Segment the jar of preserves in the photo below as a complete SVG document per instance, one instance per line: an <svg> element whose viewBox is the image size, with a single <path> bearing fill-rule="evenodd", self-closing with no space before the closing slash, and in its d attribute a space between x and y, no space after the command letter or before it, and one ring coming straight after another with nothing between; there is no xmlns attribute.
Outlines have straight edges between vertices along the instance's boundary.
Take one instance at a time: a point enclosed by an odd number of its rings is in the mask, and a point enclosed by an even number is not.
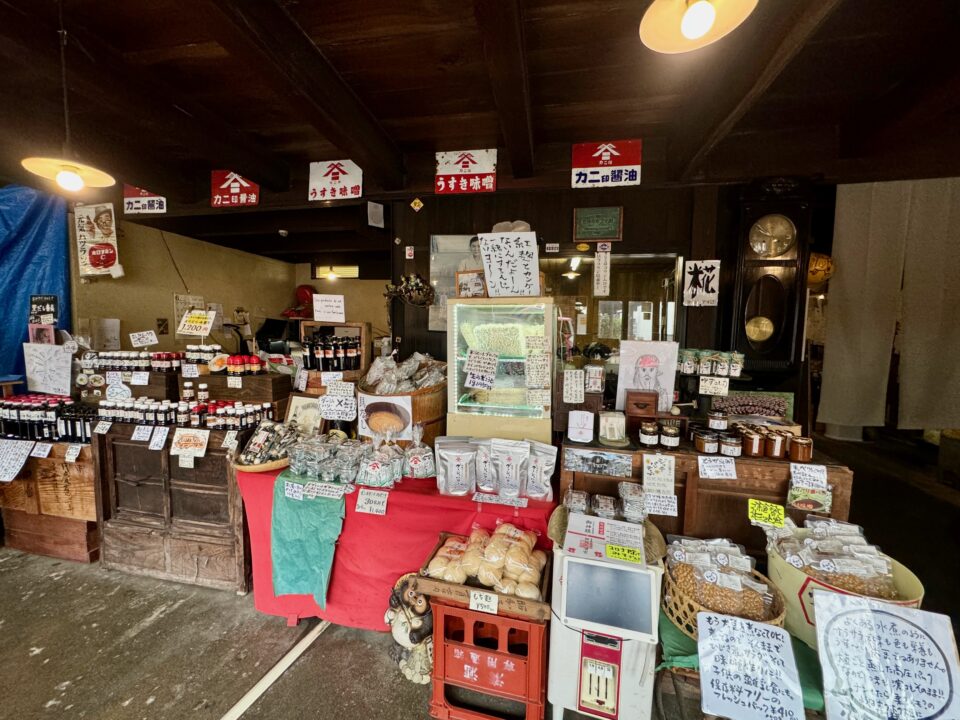
<svg viewBox="0 0 960 720"><path fill-rule="evenodd" d="M811 462L813 453L813 442L811 438L807 437L794 437L790 443L789 456L791 461L800 463Z"/></svg>
<svg viewBox="0 0 960 720"><path fill-rule="evenodd" d="M734 351L730 353L730 357L729 376L732 377L737 378L741 376L743 370L745 355L742 353Z"/></svg>
<svg viewBox="0 0 960 720"><path fill-rule="evenodd" d="M713 375L725 377L730 375L730 366L731 354L726 352L715 353L713 365Z"/></svg>
<svg viewBox="0 0 960 720"><path fill-rule="evenodd" d="M680 373L684 375L697 375L698 367L697 351L692 349L680 349L678 360Z"/></svg>
<svg viewBox="0 0 960 720"><path fill-rule="evenodd" d="M713 350L701 350L697 353L698 361L698 375L711 375L713 370Z"/></svg>
<svg viewBox="0 0 960 720"><path fill-rule="evenodd" d="M721 411L712 411L707 413L708 423L708 427L713 430L727 430L729 422L728 415Z"/></svg>
<svg viewBox="0 0 960 720"><path fill-rule="evenodd" d="M725 435L720 438L720 454L731 457L740 457L742 453L742 441L740 436L732 435Z"/></svg>
<svg viewBox="0 0 960 720"><path fill-rule="evenodd" d="M204 403L208 402L210 397L207 383L200 383L198 387L197 394L197 401L200 403Z"/></svg>
<svg viewBox="0 0 960 720"><path fill-rule="evenodd" d="M750 431L742 434L742 454L748 457L763 457L765 454L765 439L761 434Z"/></svg>
<svg viewBox="0 0 960 720"><path fill-rule="evenodd" d="M697 452L705 454L717 454L719 450L719 438L717 434L712 432L702 431L695 435L694 442Z"/></svg>
<svg viewBox="0 0 960 720"><path fill-rule="evenodd" d="M766 436L765 445L765 456L769 458L778 459L783 459L785 455L785 438L780 433L772 432Z"/></svg>
<svg viewBox="0 0 960 720"><path fill-rule="evenodd" d="M640 444L647 446L656 446L659 442L659 425L655 422L642 422L640 430Z"/></svg>
<svg viewBox="0 0 960 720"><path fill-rule="evenodd" d="M659 440L661 445L666 448L674 448L679 447L680 439L680 429L675 426L663 426L660 431L660 436Z"/></svg>

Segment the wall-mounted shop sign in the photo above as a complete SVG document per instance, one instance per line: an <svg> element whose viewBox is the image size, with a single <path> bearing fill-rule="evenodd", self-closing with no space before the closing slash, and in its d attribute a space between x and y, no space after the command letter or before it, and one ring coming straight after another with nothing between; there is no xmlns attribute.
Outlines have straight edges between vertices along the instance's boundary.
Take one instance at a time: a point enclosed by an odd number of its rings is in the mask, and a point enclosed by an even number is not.
<svg viewBox="0 0 960 720"><path fill-rule="evenodd" d="M497 149L493 148L436 153L435 193L440 194L454 194L492 192L496 190Z"/></svg>
<svg viewBox="0 0 960 720"><path fill-rule="evenodd" d="M309 172L308 201L318 201L338 199L355 199L362 196L363 188L363 173L361 168L350 159L310 162Z"/></svg>
<svg viewBox="0 0 960 720"><path fill-rule="evenodd" d="M135 186L124 183L123 190L123 209L125 215L138 214L165 214L167 210L167 202L166 198Z"/></svg>
<svg viewBox="0 0 960 720"><path fill-rule="evenodd" d="M260 189L259 185L235 172L228 170L211 170L211 197L210 201L211 207L230 207L257 206L260 198Z"/></svg>
<svg viewBox="0 0 960 720"><path fill-rule="evenodd" d="M642 140L636 139L573 144L572 152L571 187L576 188L628 186L640 184L641 170Z"/></svg>
<svg viewBox="0 0 960 720"><path fill-rule="evenodd" d="M577 243L581 242L622 241L623 207L597 207L595 208L575 208L573 212L573 242Z"/></svg>

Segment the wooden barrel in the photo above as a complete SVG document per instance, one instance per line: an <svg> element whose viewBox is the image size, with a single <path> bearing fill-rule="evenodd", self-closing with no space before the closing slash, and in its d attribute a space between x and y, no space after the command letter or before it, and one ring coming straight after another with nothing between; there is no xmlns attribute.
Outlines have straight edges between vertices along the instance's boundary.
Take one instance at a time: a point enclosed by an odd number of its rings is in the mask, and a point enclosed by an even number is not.
<svg viewBox="0 0 960 720"><path fill-rule="evenodd" d="M446 433L447 398L447 385L444 381L442 384L409 392L383 395L374 393L360 386L359 390L365 394L389 400L394 400L405 397L411 397L411 425L420 424L423 428L423 443L432 447L434 439ZM398 441L397 444L403 447L409 446L412 441Z"/></svg>

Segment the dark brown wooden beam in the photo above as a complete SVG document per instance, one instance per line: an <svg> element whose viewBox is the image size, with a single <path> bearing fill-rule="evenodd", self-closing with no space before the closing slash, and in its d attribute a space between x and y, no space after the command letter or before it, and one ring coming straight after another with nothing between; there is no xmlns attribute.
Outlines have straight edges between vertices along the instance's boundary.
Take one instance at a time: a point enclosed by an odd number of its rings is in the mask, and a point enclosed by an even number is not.
<svg viewBox="0 0 960 720"><path fill-rule="evenodd" d="M68 85L71 92L84 96L103 110L100 121L126 130L130 136L147 147L165 144L183 147L189 154L206 159L212 167L230 168L273 190L285 190L289 182L289 169L284 161L231 127L215 114L201 107L185 102L183 96L149 71L127 65L118 54L87 33L72 30L67 16L68 41L67 45ZM3 2L0 6L0 57L25 68L46 82L60 83L60 61L57 28ZM149 188L156 192L174 194L174 188L154 185Z"/></svg>
<svg viewBox="0 0 960 720"><path fill-rule="evenodd" d="M203 214L144 218L143 223L172 232L200 239L235 238L250 236L274 239L278 244L284 240L279 231L284 230L289 237L305 234L316 236L325 233L360 233L385 236L385 231L374 228L367 228L366 205L348 205L346 206L320 207L303 210L283 210L209 211Z"/></svg>
<svg viewBox="0 0 960 720"><path fill-rule="evenodd" d="M483 50L504 140L511 160L514 177L523 178L532 176L534 172L534 146L528 70L524 45L522 13L519 0L475 0L474 9L483 40Z"/></svg>
<svg viewBox="0 0 960 720"><path fill-rule="evenodd" d="M349 232L320 233L291 236L284 238L274 235L247 236L203 238L207 242L248 252L276 257L303 253L319 255L326 253L367 252L387 252L390 248L390 243L387 237L373 238Z"/></svg>
<svg viewBox="0 0 960 720"><path fill-rule="evenodd" d="M756 40L763 45L753 50L746 48L739 54L737 67L724 67L720 76L710 78L713 88L702 88L708 96L702 107L690 114L685 125L687 130L671 148L671 166L680 169L679 178L684 181L689 180L715 148L730 134L740 120L753 108L801 51L807 42L843 0L818 0L814 2L794 3L795 13L783 19L780 37L765 37L761 33ZM789 3L780 0L770 6L781 14L789 10Z"/></svg>
<svg viewBox="0 0 960 720"><path fill-rule="evenodd" d="M259 72L281 97L289 99L319 132L370 175L382 181L385 187L394 189L403 186L403 157L397 146L311 39L277 0L209 0L205 7L211 20L211 29L226 48L254 71Z"/></svg>

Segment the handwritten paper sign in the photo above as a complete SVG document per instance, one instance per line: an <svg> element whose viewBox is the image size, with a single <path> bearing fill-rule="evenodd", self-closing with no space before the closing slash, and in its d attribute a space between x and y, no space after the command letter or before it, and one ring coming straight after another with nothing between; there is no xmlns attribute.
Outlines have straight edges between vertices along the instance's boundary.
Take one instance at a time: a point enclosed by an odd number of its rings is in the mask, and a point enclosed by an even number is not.
<svg viewBox="0 0 960 720"><path fill-rule="evenodd" d="M549 353L549 349L548 338L543 335L526 335L523 340L526 353L528 356L535 353L540 352Z"/></svg>
<svg viewBox="0 0 960 720"><path fill-rule="evenodd" d="M151 438L153 426L135 426L131 438L132 441L149 441Z"/></svg>
<svg viewBox="0 0 960 720"><path fill-rule="evenodd" d="M39 458L43 459L49 457L53 447L53 443L37 442L34 446L30 453L30 457Z"/></svg>
<svg viewBox="0 0 960 720"><path fill-rule="evenodd" d="M527 388L542 388L549 385L549 355L545 352L536 352L528 355L525 367L525 383Z"/></svg>
<svg viewBox="0 0 960 720"><path fill-rule="evenodd" d="M302 501L304 497L304 484L297 482L293 482L289 480L284 480L284 497L298 501Z"/></svg>
<svg viewBox="0 0 960 720"><path fill-rule="evenodd" d="M106 383L108 386L113 385L117 385L122 384L123 380L122 377L122 373L118 371L106 371Z"/></svg>
<svg viewBox="0 0 960 720"><path fill-rule="evenodd" d="M178 326L176 333L182 335L200 336L205 337L209 335L216 316L216 311L198 310L190 310L184 314Z"/></svg>
<svg viewBox="0 0 960 720"><path fill-rule="evenodd" d="M464 384L466 388L483 389L488 390L492 389L495 381L498 358L496 353L468 350L464 368L466 376Z"/></svg>
<svg viewBox="0 0 960 720"><path fill-rule="evenodd" d="M389 495L388 491L361 488L358 493L356 505L356 512L377 515L385 515L387 511L387 506Z"/></svg>
<svg viewBox="0 0 960 720"><path fill-rule="evenodd" d="M184 378L199 378L199 372L198 365L194 363L189 364L185 363L182 366L182 374Z"/></svg>
<svg viewBox="0 0 960 720"><path fill-rule="evenodd" d="M345 310L344 295L313 294L313 299L314 321L338 322L345 322Z"/></svg>
<svg viewBox="0 0 960 720"><path fill-rule="evenodd" d="M603 366L590 365L584 367L585 375L585 392L599 393L604 391L604 378L605 374Z"/></svg>
<svg viewBox="0 0 960 720"><path fill-rule="evenodd" d="M815 591L818 649L822 669L827 716L835 718L960 718L960 677L955 640L949 616L823 591Z"/></svg>
<svg viewBox="0 0 960 720"><path fill-rule="evenodd" d="M481 254L487 290L489 297L537 296L541 294L538 252L535 232L513 232L479 234Z"/></svg>
<svg viewBox="0 0 960 720"><path fill-rule="evenodd" d="M238 431L234 430L230 430L225 433L221 443L221 448L230 449L236 449L237 445L237 437Z"/></svg>
<svg viewBox="0 0 960 720"><path fill-rule="evenodd" d="M324 386L328 386L335 382L343 380L343 372L339 371L321 371L321 384Z"/></svg>
<svg viewBox="0 0 960 720"><path fill-rule="evenodd" d="M319 398L321 417L327 420L340 420L350 422L354 421L357 416L357 399L353 396L340 396L328 394Z"/></svg>
<svg viewBox="0 0 960 720"><path fill-rule="evenodd" d="M72 356L74 354L79 351L79 346L77 342L73 340L69 340L64 342L62 346L64 352Z"/></svg>
<svg viewBox="0 0 960 720"><path fill-rule="evenodd" d="M675 491L675 457L671 455L655 454L643 454L643 486L644 492L656 495L673 495Z"/></svg>
<svg viewBox="0 0 960 720"><path fill-rule="evenodd" d="M722 396L727 396L729 393L729 377L699 376L699 395Z"/></svg>
<svg viewBox="0 0 960 720"><path fill-rule="evenodd" d="M0 440L0 482L11 482L17 477L34 447L34 441L24 440Z"/></svg>
<svg viewBox="0 0 960 720"><path fill-rule="evenodd" d="M568 427L567 436L571 441L580 442L592 442L594 434L594 413L589 411L571 410L568 414Z"/></svg>
<svg viewBox="0 0 960 720"><path fill-rule="evenodd" d="M293 385L296 391L300 392L304 392L307 387L309 376L308 371L302 367L297 367Z"/></svg>
<svg viewBox="0 0 960 720"><path fill-rule="evenodd" d="M737 479L736 466L734 458L730 457L710 456L698 455L698 462L699 476L704 479L729 479L733 480Z"/></svg>
<svg viewBox="0 0 960 720"><path fill-rule="evenodd" d="M642 548L633 548L607 543L605 550L605 554L608 559L620 561L635 564L642 564L644 559Z"/></svg>
<svg viewBox="0 0 960 720"><path fill-rule="evenodd" d="M673 494L667 495L652 494L645 492L643 497L645 509L648 515L658 515L676 517L678 514L678 503L677 496Z"/></svg>
<svg viewBox="0 0 960 720"><path fill-rule="evenodd" d="M481 612L496 615L498 611L499 596L495 593L471 589L469 596L469 609L476 612Z"/></svg>
<svg viewBox="0 0 960 720"><path fill-rule="evenodd" d="M784 527L785 517L785 510L784 506L751 498L748 501L748 518L752 524L756 525L780 528Z"/></svg>
<svg viewBox="0 0 960 720"><path fill-rule="evenodd" d="M158 339L154 330L147 330L129 334L131 344L133 348L146 347L153 345L158 344Z"/></svg>
<svg viewBox="0 0 960 720"><path fill-rule="evenodd" d="M136 371L131 373L130 384L134 386L145 386L149 384L150 375L148 371Z"/></svg>
<svg viewBox="0 0 960 720"><path fill-rule="evenodd" d="M610 293L610 252L596 252L593 271L593 291L595 297L607 297Z"/></svg>
<svg viewBox="0 0 960 720"><path fill-rule="evenodd" d="M227 376L227 387L234 389L242 389L242 377L238 376Z"/></svg>
<svg viewBox="0 0 960 720"><path fill-rule="evenodd" d="M585 380L585 374L583 370L564 370L563 389L563 402L570 404L580 404L584 402Z"/></svg>
<svg viewBox="0 0 960 720"><path fill-rule="evenodd" d="M210 434L210 429L185 428L177 427L174 432L174 436L171 444L170 455L189 455L202 458L205 454Z"/></svg>
<svg viewBox="0 0 960 720"><path fill-rule="evenodd" d="M112 421L100 420L93 429L93 433L102 435L107 433L112 425Z"/></svg>
<svg viewBox="0 0 960 720"><path fill-rule="evenodd" d="M178 455L178 467L185 469L193 469L195 466L195 457L192 455Z"/></svg>
<svg viewBox="0 0 960 720"><path fill-rule="evenodd" d="M59 395L69 395L71 390L72 355L64 351L60 346L34 343L23 343L23 348L28 389L37 392Z"/></svg>
<svg viewBox="0 0 960 720"><path fill-rule="evenodd" d="M702 711L706 714L742 720L766 720L770 718L793 718L800 720L805 717L798 673L789 634L781 628L733 616L700 611L697 618L702 700Z"/></svg>
<svg viewBox="0 0 960 720"><path fill-rule="evenodd" d="M550 407L552 402L551 393L550 389L527 389L526 398L526 404L530 407Z"/></svg>
<svg viewBox="0 0 960 720"><path fill-rule="evenodd" d="M806 489L821 490L828 490L827 473L827 468L822 465L813 465L802 463L790 463L791 479L792 486Z"/></svg>
<svg viewBox="0 0 960 720"><path fill-rule="evenodd" d="M589 516L577 513L570 513L568 520L568 524L563 546L566 553L574 556L595 558L604 556L613 561L634 564L635 553L631 550L640 551L642 563L643 541L643 526L638 524ZM622 549L610 555L606 549L612 545Z"/></svg>
<svg viewBox="0 0 960 720"><path fill-rule="evenodd" d="M169 427L165 426L158 426L154 428L148 448L151 450L158 451L163 450L169 433Z"/></svg>
<svg viewBox="0 0 960 720"><path fill-rule="evenodd" d="M66 462L74 463L78 458L82 450L83 446L80 444L72 444L67 447L64 458Z"/></svg>
<svg viewBox="0 0 960 720"><path fill-rule="evenodd" d="M511 498L493 494L476 492L472 497L473 502L495 504L520 508L526 508L528 505L528 498Z"/></svg>

